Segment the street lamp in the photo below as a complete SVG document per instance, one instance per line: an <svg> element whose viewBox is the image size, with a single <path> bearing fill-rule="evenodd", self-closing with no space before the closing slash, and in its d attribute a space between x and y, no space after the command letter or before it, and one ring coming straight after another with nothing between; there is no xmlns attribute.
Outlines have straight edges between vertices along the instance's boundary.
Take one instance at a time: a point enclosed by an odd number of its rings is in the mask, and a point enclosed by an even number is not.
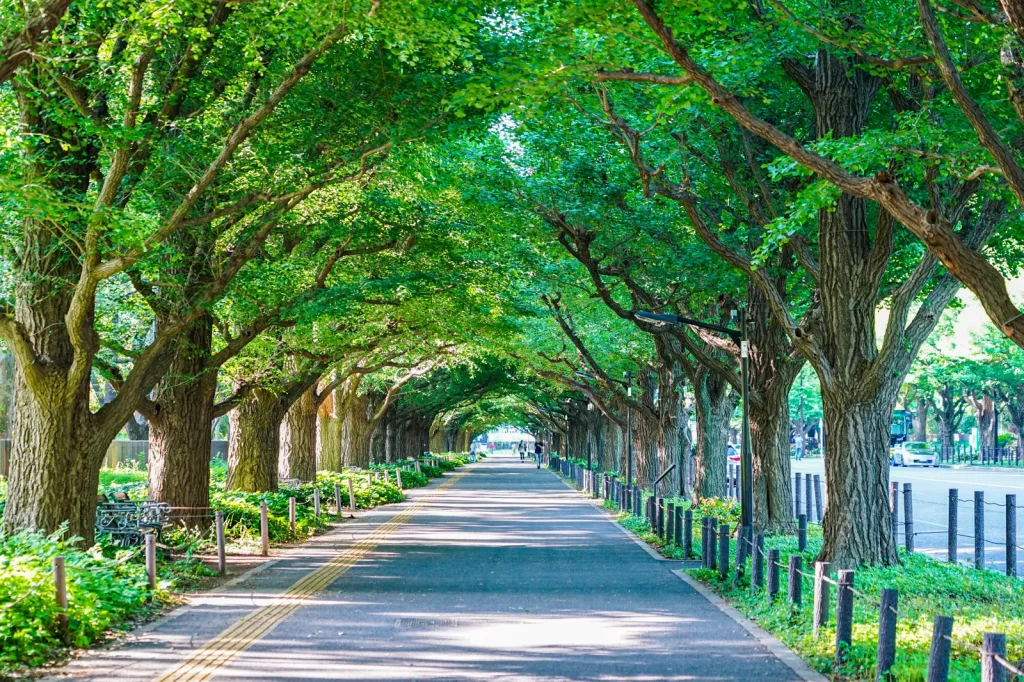
<svg viewBox="0 0 1024 682"><path fill-rule="evenodd" d="M588 413L587 429L587 466L588 472L592 467L592 450L591 427L592 421L590 416ZM592 401L588 401L587 409L589 413L593 411L594 406Z"/></svg>
<svg viewBox="0 0 1024 682"><path fill-rule="evenodd" d="M753 528L752 456L750 450L749 401L749 367L748 322L745 310L741 310L738 315L739 329L708 323L681 316L642 311L635 314L636 318L648 322L656 322L686 326L694 326L728 335L740 347L741 365L742 429L741 456L741 527ZM733 310L731 315L734 325L737 320L737 311Z"/></svg>

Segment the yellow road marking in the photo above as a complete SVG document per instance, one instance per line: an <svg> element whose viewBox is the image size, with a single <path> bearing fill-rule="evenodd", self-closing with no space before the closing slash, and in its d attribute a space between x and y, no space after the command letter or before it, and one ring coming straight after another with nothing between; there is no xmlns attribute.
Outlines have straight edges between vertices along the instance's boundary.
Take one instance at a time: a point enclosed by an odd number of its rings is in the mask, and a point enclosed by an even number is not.
<svg viewBox="0 0 1024 682"><path fill-rule="evenodd" d="M159 677L157 682L201 682L213 677L236 657L257 642L276 626L306 603L308 599L321 591L346 572L361 559L374 550L379 543L396 530L427 504L438 493L452 486L466 474L461 472L444 482L431 492L354 544L322 567L311 572L295 583L280 596L229 627L185 660Z"/></svg>

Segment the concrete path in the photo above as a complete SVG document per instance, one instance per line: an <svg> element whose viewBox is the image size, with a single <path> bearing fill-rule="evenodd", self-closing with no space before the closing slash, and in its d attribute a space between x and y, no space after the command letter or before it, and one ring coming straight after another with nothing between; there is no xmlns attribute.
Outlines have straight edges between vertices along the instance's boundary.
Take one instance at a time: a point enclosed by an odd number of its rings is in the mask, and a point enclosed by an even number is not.
<svg viewBox="0 0 1024 682"><path fill-rule="evenodd" d="M802 680L740 625L670 572L678 564L655 560L604 513L549 472L515 459L497 457L459 470L440 483L411 493L407 503L369 512L242 581L199 599L117 649L91 654L64 669L64 676L95 680L541 680Z"/></svg>

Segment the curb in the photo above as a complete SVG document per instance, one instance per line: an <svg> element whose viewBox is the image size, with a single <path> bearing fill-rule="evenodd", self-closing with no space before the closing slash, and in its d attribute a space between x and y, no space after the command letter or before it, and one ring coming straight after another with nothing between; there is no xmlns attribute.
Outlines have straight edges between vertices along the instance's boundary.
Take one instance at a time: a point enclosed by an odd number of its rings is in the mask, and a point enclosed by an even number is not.
<svg viewBox="0 0 1024 682"><path fill-rule="evenodd" d="M724 599L680 569L670 571L692 588L748 632L762 645L789 668L802 680L809 682L828 682L827 678L813 670L786 645L745 616Z"/></svg>
<svg viewBox="0 0 1024 682"><path fill-rule="evenodd" d="M584 495L584 499L606 515L611 523L656 560L682 566L678 568L669 568L669 572L683 581L709 602L742 627L773 655L794 672L803 682L828 682L828 679L815 671L785 644L751 620L710 589L687 574L685 570L690 561L669 559L665 557L634 533L620 524L616 519L599 504L599 498L589 498ZM565 486L574 492L580 492L565 479L548 468L549 473L556 476Z"/></svg>

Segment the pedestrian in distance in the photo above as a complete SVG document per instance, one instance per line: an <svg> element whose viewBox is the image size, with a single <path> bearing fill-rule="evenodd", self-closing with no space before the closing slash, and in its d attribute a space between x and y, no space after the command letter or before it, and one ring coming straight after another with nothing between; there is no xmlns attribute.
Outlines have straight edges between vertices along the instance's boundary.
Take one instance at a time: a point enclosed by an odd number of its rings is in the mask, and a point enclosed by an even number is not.
<svg viewBox="0 0 1024 682"><path fill-rule="evenodd" d="M518 451L519 451L521 463L525 461L525 456L526 448L525 441L520 441L517 447Z"/></svg>
<svg viewBox="0 0 1024 682"><path fill-rule="evenodd" d="M794 436L795 458L797 461L802 460L804 445L804 439L802 434L798 433Z"/></svg>

